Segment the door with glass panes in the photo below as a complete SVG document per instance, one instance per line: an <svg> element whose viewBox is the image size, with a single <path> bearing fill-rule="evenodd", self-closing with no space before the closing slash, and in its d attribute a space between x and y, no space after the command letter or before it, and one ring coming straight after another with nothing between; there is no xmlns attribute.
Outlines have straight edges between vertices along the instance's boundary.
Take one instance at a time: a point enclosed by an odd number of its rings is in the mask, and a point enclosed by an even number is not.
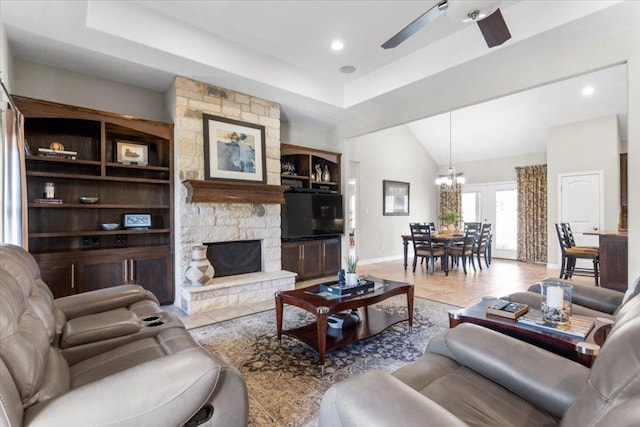
<svg viewBox="0 0 640 427"><path fill-rule="evenodd" d="M464 222L480 222L492 224L492 257L511 259L516 259L517 253L517 194L515 182L464 185L462 192L462 216Z"/></svg>

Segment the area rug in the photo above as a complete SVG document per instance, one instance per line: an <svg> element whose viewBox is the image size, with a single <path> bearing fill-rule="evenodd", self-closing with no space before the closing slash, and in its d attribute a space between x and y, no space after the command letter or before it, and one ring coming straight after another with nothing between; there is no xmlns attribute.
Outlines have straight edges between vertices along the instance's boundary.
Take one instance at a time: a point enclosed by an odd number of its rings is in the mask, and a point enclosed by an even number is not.
<svg viewBox="0 0 640 427"><path fill-rule="evenodd" d="M190 330L195 339L210 351L228 361L239 369L247 382L250 404L250 426L316 426L319 406L323 394L333 383L371 369L381 369L391 372L421 356L430 338L448 327L448 311L459 307L416 298L415 303L413 332L409 332L407 322L401 322L366 340L337 349L326 354L325 376L320 376L317 353L303 343L291 337L283 336L281 346L277 342L275 312L271 310ZM284 305L283 329L288 329L306 324L315 320L311 314L295 307ZM406 296L396 296L374 306L394 314L406 314Z"/></svg>

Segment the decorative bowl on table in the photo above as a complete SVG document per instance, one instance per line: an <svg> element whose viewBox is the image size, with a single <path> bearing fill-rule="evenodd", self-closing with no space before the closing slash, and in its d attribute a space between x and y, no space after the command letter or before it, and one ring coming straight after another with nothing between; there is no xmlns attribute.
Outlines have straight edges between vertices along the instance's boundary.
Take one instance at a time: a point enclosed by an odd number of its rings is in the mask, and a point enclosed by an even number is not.
<svg viewBox="0 0 640 427"><path fill-rule="evenodd" d="M99 200L99 198L97 197L93 197L81 196L79 199L80 202L84 204L94 204L98 202Z"/></svg>
<svg viewBox="0 0 640 427"><path fill-rule="evenodd" d="M120 225L119 223L104 223L99 225L102 230L108 231L112 231L117 229L121 226Z"/></svg>

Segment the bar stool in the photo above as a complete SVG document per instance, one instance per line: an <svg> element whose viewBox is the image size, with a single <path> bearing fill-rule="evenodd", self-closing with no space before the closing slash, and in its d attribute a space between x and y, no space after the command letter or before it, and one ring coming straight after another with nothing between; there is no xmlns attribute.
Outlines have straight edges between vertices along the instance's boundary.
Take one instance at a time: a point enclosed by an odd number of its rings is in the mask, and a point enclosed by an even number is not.
<svg viewBox="0 0 640 427"><path fill-rule="evenodd" d="M568 279L574 276L581 276L594 277L595 285L599 287L599 249L594 247L580 246L576 246L573 238L573 234L568 223L556 223L555 225L561 249L562 255L560 278ZM586 268L576 267L576 261L579 259L590 259L593 264L593 268Z"/></svg>

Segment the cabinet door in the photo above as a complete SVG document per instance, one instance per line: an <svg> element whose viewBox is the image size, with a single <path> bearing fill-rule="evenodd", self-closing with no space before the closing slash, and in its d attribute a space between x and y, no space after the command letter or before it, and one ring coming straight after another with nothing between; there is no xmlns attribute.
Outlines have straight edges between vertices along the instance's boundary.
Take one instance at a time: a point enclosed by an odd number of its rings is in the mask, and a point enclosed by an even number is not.
<svg viewBox="0 0 640 427"><path fill-rule="evenodd" d="M129 277L131 282L139 285L150 291L157 297L161 304L172 304L174 299L172 258L171 254L158 254L157 251L146 254L139 254L129 260L130 272Z"/></svg>
<svg viewBox="0 0 640 427"><path fill-rule="evenodd" d="M96 256L87 257L78 263L77 272L77 278L78 292L83 292L106 288L125 284L128 280L128 265L126 256L108 255L100 255L96 254Z"/></svg>
<svg viewBox="0 0 640 427"><path fill-rule="evenodd" d="M40 267L41 276L42 280L47 284L53 294L54 298L58 298L74 294L76 293L75 273L76 265L65 257L58 257L47 254L33 256Z"/></svg>
<svg viewBox="0 0 640 427"><path fill-rule="evenodd" d="M296 273L300 276L301 268L300 270L301 256L301 245L297 242L283 242L281 245L281 259L282 269Z"/></svg>
<svg viewBox="0 0 640 427"><path fill-rule="evenodd" d="M337 274L341 267L341 250L340 239L329 239L324 241L323 242L323 274L327 275L332 274Z"/></svg>
<svg viewBox="0 0 640 427"><path fill-rule="evenodd" d="M302 249L301 258L302 264L300 278L308 278L320 276L323 274L322 248L322 241L309 241L307 242L302 242Z"/></svg>

